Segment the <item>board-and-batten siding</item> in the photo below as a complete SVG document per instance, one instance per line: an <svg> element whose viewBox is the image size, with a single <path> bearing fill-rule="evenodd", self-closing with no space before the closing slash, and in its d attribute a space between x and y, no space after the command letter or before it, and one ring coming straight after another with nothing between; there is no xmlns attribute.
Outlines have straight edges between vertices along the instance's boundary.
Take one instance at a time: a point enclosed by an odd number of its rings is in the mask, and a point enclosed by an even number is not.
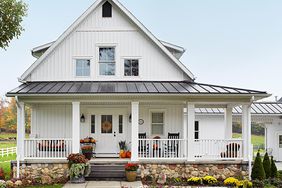
<svg viewBox="0 0 282 188"><path fill-rule="evenodd" d="M31 74L28 81L50 81L83 80L128 80L132 79L137 80L167 80L169 75L169 81L188 79L179 68L154 44L142 33L121 13L114 7L113 10L113 18L102 18L101 7L99 7L94 11L82 22L78 28L73 32L62 42L57 47ZM98 47L103 45L116 46L116 76L99 76L98 53ZM86 57L91 58L91 76L88 78L82 77L84 78L75 77L74 58L78 58L80 57ZM140 62L139 61L140 77L123 77L123 58L138 58Z"/></svg>
<svg viewBox="0 0 282 188"><path fill-rule="evenodd" d="M31 136L33 137L44 138L71 138L72 115L71 110L71 105L37 105L32 107L32 111L31 132Z"/></svg>

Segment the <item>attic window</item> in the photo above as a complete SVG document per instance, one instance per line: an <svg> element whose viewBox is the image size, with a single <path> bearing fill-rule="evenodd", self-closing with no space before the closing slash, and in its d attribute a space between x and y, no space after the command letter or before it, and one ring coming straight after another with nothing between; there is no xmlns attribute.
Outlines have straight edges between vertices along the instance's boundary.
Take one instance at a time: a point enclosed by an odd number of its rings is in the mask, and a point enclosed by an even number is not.
<svg viewBox="0 0 282 188"><path fill-rule="evenodd" d="M112 17L112 6L107 0L102 6L102 17Z"/></svg>

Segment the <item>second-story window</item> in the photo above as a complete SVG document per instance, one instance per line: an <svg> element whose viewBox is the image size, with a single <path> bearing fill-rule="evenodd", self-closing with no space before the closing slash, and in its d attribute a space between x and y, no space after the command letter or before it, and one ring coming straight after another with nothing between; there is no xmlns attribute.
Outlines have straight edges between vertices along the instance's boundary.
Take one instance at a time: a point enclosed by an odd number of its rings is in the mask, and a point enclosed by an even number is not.
<svg viewBox="0 0 282 188"><path fill-rule="evenodd" d="M100 75L115 75L115 48L113 47L102 47L100 48L99 49L99 67Z"/></svg>
<svg viewBox="0 0 282 188"><path fill-rule="evenodd" d="M76 59L76 76L81 77L79 76L84 77L89 77L90 75L90 60L88 59Z"/></svg>
<svg viewBox="0 0 282 188"><path fill-rule="evenodd" d="M124 62L124 76L139 76L139 60L137 59L125 59Z"/></svg>

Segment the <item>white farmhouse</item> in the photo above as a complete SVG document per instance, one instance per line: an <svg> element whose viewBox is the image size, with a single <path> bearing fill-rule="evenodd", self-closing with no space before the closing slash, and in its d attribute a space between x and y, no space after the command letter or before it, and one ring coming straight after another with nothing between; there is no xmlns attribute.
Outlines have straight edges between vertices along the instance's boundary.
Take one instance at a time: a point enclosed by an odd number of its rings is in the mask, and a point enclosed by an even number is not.
<svg viewBox="0 0 282 188"><path fill-rule="evenodd" d="M7 93L7 97L16 97L17 102L18 126L18 138L17 142L18 156L23 168L44 164L49 168L53 168L54 164L60 164L59 168L65 168L66 158L70 153L80 153L80 139L87 137L94 137L97 141L95 153L96 158L91 160L91 165L115 165L130 161L141 163L141 176L169 173L171 169L179 176L188 177L196 173L200 176L208 174L223 178L239 173L244 176L248 176L247 165L251 157L251 104L255 101L270 96L267 92L216 85L197 83L193 74L179 59L184 52L183 48L166 42L160 41L117 0L98 0L88 9L54 42L33 49L32 54L38 58L23 74L20 78L21 85L15 89ZM232 108L242 106L242 120L243 134L242 139L232 139ZM222 124L213 124L209 115L201 115L197 118L195 109L203 108L222 108L224 112ZM26 105L32 107L31 130L30 138L25 138L25 120L24 109ZM118 142L125 139L131 152L131 158L127 160L119 159L119 147ZM101 168L92 168L97 171L92 173L93 178L110 176ZM162 168L158 174L154 173L157 167ZM109 174L119 178L121 174Z"/></svg>

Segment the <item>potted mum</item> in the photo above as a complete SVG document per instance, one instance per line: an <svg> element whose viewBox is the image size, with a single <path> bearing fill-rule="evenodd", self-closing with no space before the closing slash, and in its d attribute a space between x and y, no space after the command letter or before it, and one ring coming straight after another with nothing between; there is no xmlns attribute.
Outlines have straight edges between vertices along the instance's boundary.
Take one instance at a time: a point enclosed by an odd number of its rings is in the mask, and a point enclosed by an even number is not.
<svg viewBox="0 0 282 188"><path fill-rule="evenodd" d="M85 159L91 160L93 152L93 146L89 145L85 145L81 147L82 154L87 158Z"/></svg>
<svg viewBox="0 0 282 188"><path fill-rule="evenodd" d="M136 181L137 175L137 170L139 166L138 165L138 164L133 163L129 163L125 165L125 167L126 177L127 181L131 182Z"/></svg>
<svg viewBox="0 0 282 188"><path fill-rule="evenodd" d="M88 176L90 173L90 165L88 161L85 157L84 155L78 153L76 154L70 154L67 159L68 159L69 168L69 172L70 178L71 183L84 183L85 181L85 176Z"/></svg>

